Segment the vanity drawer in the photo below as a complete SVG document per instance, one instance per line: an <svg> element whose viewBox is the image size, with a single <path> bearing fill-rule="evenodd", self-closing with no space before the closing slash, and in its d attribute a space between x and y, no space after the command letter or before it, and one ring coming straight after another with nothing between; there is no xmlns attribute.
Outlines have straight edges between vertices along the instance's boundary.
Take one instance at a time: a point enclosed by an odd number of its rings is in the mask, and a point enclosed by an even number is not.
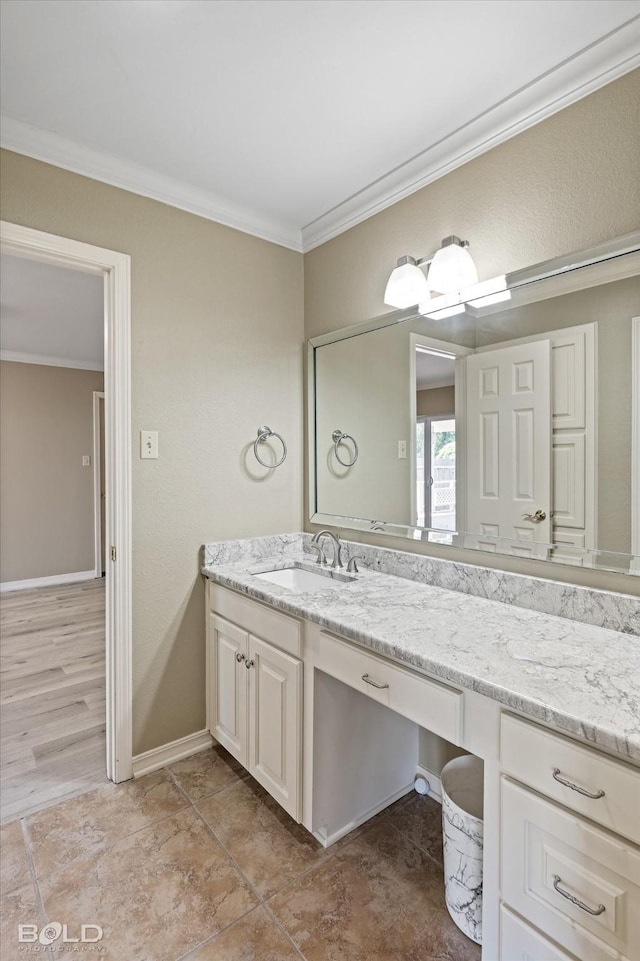
<svg viewBox="0 0 640 961"><path fill-rule="evenodd" d="M501 721L501 752L502 768L505 773L635 842L640 844L640 770L602 754L567 738L516 717L503 714ZM581 790L597 795L603 790L604 795L590 798ZM561 784L557 778L570 782L573 787Z"/></svg>
<svg viewBox="0 0 640 961"><path fill-rule="evenodd" d="M500 910L500 961L574 961L574 959L554 945L544 936L510 911L502 904Z"/></svg>
<svg viewBox="0 0 640 961"><path fill-rule="evenodd" d="M364 693L405 717L456 744L460 744L462 739L463 693L438 682L407 671L378 656L365 652L322 630L315 666L348 685Z"/></svg>
<svg viewBox="0 0 640 961"><path fill-rule="evenodd" d="M303 654L302 624L297 620L257 601L209 581L209 609L227 620L295 657L301 658Z"/></svg>
<svg viewBox="0 0 640 961"><path fill-rule="evenodd" d="M637 961L640 942L640 850L590 823L503 777L501 781L501 888L504 901L554 941L582 961L609 961L613 958Z"/></svg>

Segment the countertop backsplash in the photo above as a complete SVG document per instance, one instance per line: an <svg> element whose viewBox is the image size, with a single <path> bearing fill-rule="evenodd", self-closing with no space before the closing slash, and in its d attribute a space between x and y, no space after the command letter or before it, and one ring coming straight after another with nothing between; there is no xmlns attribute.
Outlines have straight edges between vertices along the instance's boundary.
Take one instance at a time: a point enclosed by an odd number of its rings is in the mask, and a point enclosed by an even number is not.
<svg viewBox="0 0 640 961"><path fill-rule="evenodd" d="M454 591L617 631L640 636L640 598L630 595L605 591L468 564L343 540L343 563L355 556L363 568ZM255 560L275 556L279 551L308 550L312 534L298 532L206 544L203 550L203 566L226 564L241 560Z"/></svg>

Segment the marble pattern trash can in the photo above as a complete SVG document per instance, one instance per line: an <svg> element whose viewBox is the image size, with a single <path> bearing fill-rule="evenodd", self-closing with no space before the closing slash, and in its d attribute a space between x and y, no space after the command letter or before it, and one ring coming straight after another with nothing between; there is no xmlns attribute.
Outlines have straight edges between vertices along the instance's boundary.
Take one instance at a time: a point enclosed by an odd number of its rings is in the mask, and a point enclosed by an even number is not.
<svg viewBox="0 0 640 961"><path fill-rule="evenodd" d="M483 823L483 762L474 756L466 754L447 763L441 772L445 895L447 908L455 924L471 939L478 944L482 944Z"/></svg>

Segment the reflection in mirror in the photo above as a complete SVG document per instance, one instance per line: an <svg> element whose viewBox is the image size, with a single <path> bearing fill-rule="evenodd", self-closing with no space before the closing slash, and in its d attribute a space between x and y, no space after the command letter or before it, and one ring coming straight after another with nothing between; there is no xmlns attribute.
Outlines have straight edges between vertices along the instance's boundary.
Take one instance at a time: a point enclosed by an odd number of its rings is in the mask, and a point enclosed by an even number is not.
<svg viewBox="0 0 640 961"><path fill-rule="evenodd" d="M631 387L640 380L640 255L637 235L600 254L592 251L549 266L542 265L506 278L506 289L484 297L474 296L424 315L400 313L311 341L314 396L312 451L313 474L312 519L362 529L373 529L463 547L640 573L640 563L630 555L640 554L640 402ZM332 437L337 427L342 437L338 446Z"/></svg>

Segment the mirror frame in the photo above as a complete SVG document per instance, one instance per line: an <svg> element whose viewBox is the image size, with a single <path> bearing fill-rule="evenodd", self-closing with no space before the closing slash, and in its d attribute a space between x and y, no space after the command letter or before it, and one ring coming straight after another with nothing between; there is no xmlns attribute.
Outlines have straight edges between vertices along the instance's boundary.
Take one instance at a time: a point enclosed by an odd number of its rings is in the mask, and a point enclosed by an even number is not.
<svg viewBox="0 0 640 961"><path fill-rule="evenodd" d="M377 330L419 319L422 314L413 309L393 311L307 340L306 364L307 368L307 433L309 522L318 525L350 529L364 533L380 533L421 543L437 543L439 547L469 550L482 554L488 552L453 544L442 544L443 532L432 528L404 525L365 518L323 513L317 510L316 457L316 351L320 347ZM594 265L611 262L611 277L597 283L610 282L633 275L625 258L632 254L640 255L640 231L635 231L583 250L549 260L506 274L506 289L512 290L555 278L567 277L566 290L558 290L558 295L587 288L593 284L575 286L575 272ZM640 555L595 550L576 550L576 557L590 555L594 557L593 568L640 576ZM632 439L632 471L635 489L640 489L640 437ZM635 418L640 425L640 384L633 382L631 402ZM451 306L467 303L480 295L471 288L448 301ZM640 507L634 512L632 504L632 545L640 540ZM567 559L548 557L544 563L571 565ZM640 329L633 341L640 365ZM497 551L489 553L492 558L501 553L506 557L515 555ZM513 542L505 538L497 540L506 547ZM615 260L620 260L620 270L616 270ZM626 570L619 565L629 563ZM452 536L466 533L457 531Z"/></svg>

